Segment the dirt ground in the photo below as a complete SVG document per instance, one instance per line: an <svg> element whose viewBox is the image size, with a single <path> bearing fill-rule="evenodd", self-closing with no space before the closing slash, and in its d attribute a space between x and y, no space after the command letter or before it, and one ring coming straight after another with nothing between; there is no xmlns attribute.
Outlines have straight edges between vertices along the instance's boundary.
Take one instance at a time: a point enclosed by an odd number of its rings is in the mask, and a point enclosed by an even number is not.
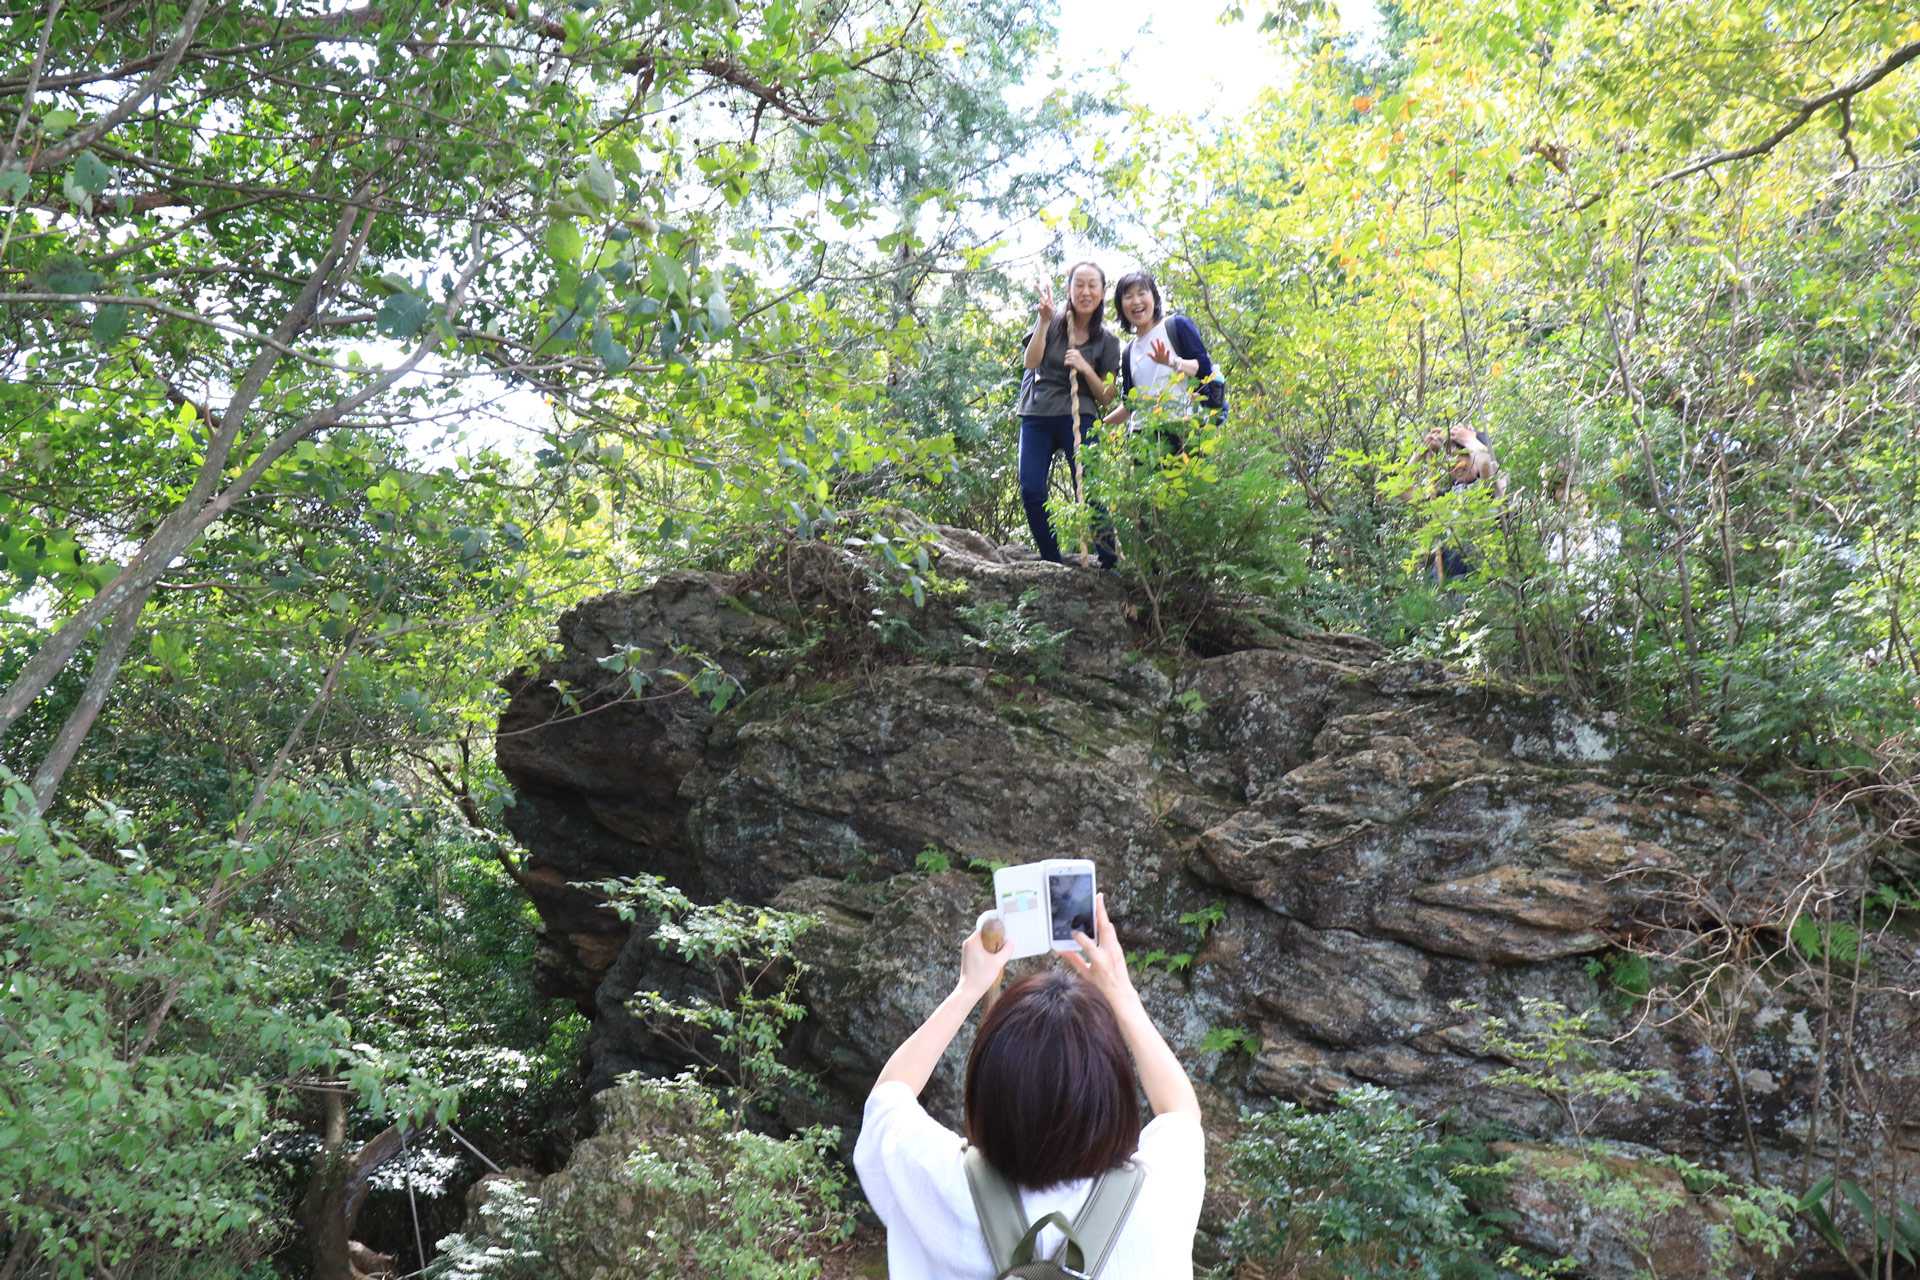
<svg viewBox="0 0 1920 1280"><path fill-rule="evenodd" d="M885 1229L881 1227L861 1225L848 1240L818 1256L822 1266L821 1280L887 1280Z"/></svg>

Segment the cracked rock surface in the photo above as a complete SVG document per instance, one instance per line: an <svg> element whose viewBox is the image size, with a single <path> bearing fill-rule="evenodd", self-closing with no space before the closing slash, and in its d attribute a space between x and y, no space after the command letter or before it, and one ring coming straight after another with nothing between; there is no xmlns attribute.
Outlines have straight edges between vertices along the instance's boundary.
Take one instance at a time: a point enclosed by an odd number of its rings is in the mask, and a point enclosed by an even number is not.
<svg viewBox="0 0 1920 1280"><path fill-rule="evenodd" d="M804 936L806 1004L791 1053L821 1078L822 1097L788 1103L785 1121L857 1125L861 1100L887 1056L950 988L958 943L989 900L978 862L1090 857L1130 954L1170 956L1137 977L1150 1010L1200 1082L1219 1137L1242 1105L1276 1097L1312 1103L1364 1081L1392 1088L1424 1114L1494 1122L1517 1141L1551 1144L1563 1134L1559 1108L1530 1092L1484 1085L1499 1068L1478 1031L1488 1013L1524 1023L1523 997L1604 1013L1607 1064L1666 1073L1639 1101L1608 1108L1595 1133L1742 1172L1752 1160L1785 1182L1800 1165L1817 1056L1804 1000L1740 1010L1738 1076L1687 1018L1636 1018L1595 960L1709 905L1790 877L1869 838L1837 818L1789 822L1791 806L1528 690L1479 683L1434 661L1392 661L1372 642L1203 617L1182 660L1154 659L1122 583L1112 575L1021 560L962 530L936 530L941 589L917 609L827 544L800 544L754 575L669 573L648 590L597 597L560 619L560 658L510 680L498 758L518 797L508 822L530 852L526 871L544 922L543 981L594 1014L592 1086L681 1064L624 1006L633 990L698 984L573 882L653 871L705 901L727 898L809 912L824 923ZM1896 1117L1920 1085L1913 1005L1886 998L1862 1019L1858 1052ZM718 715L660 671L638 700L610 663L695 672L697 654L723 670L744 692ZM925 1095L932 1111L955 1123L965 1030ZM1006 639L1060 635L1055 670ZM1890 973L1915 977L1912 945L1877 954ZM1243 1029L1248 1049L1203 1050L1210 1030ZM1219 921L1208 933L1180 920L1213 904ZM1911 1165L1919 1130L1893 1126Z"/></svg>

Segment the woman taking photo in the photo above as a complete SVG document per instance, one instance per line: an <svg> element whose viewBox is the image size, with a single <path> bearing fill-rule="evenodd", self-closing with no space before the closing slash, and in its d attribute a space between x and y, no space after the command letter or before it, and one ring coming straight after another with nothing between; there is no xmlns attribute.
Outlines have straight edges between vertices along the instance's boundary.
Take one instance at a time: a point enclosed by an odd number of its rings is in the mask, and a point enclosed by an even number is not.
<svg viewBox="0 0 1920 1280"><path fill-rule="evenodd" d="M1036 321L1025 346L1025 369L1020 400L1019 482L1021 497L1035 545L1043 560L1061 564L1062 556L1046 508L1049 474L1055 453L1065 452L1069 467L1078 468L1077 445L1092 442L1096 411L1112 401L1116 393L1110 377L1120 366L1119 341L1102 327L1106 285L1104 273L1094 262L1080 262L1068 271L1067 309L1057 312L1050 285L1041 291L1036 309ZM1096 544L1100 564L1110 569L1118 559L1111 534L1102 534Z"/></svg>
<svg viewBox="0 0 1920 1280"><path fill-rule="evenodd" d="M963 944L960 979L953 993L889 1059L868 1099L853 1160L863 1188L887 1230L890 1280L995 1280L1005 1243L990 1248L968 1173L969 1145L1013 1193L1027 1224L1055 1217L1034 1236L1032 1257L1051 1258L1069 1242L1058 1224L1077 1222L1091 1256L1067 1251L1068 1265L1099 1280L1191 1280L1191 1246L1204 1195L1204 1144L1197 1095L1172 1050L1152 1024L1131 984L1122 950L1099 894L1095 914L1098 943L1076 931L1082 954L1059 953L1072 972L1042 972L1013 983L982 1019L968 1063L964 1086L965 1138L947 1129L922 1109L917 1098L952 1038L1003 969L1010 947L989 954L976 930ZM1083 1212L1092 1198L1118 1203L1102 1191L1110 1179L1128 1179L1129 1203L1111 1234L1090 1229ZM1155 1115L1142 1129L1137 1098L1142 1089Z"/></svg>

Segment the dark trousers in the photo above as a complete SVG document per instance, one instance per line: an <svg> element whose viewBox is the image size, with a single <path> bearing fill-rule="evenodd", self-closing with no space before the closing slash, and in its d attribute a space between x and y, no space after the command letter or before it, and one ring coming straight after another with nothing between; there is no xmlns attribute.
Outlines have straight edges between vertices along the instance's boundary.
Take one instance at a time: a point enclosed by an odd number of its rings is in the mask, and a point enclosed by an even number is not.
<svg viewBox="0 0 1920 1280"><path fill-rule="evenodd" d="M1069 467L1075 462L1072 416L1023 416L1019 445L1019 487L1032 538L1043 560L1062 563L1059 545L1046 510L1049 473L1055 453L1064 453ZM1110 568L1118 561L1117 545L1104 506L1094 505L1096 531L1095 550L1101 567ZM1081 442L1093 444L1095 419L1092 414L1082 414Z"/></svg>

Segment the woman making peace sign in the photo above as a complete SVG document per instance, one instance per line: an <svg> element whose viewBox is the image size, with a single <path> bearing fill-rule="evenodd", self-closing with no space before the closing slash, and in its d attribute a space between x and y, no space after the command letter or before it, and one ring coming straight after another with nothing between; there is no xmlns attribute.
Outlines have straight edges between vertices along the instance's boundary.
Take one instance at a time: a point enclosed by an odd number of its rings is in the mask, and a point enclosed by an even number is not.
<svg viewBox="0 0 1920 1280"><path fill-rule="evenodd" d="M1102 270L1092 262L1080 262L1068 274L1068 307L1057 313L1050 285L1041 291L1036 309L1036 322L1025 344L1025 373L1018 409L1021 419L1019 478L1021 497L1035 544L1043 560L1062 563L1058 543L1046 511L1049 472L1055 453L1065 452L1069 466L1076 465L1076 433L1081 443L1093 442L1096 410L1109 404L1116 394L1110 377L1120 366L1119 341L1101 325L1107 284ZM1119 558L1110 531L1095 542L1101 566L1111 568ZM1074 383L1078 381L1080 420L1073 418Z"/></svg>

